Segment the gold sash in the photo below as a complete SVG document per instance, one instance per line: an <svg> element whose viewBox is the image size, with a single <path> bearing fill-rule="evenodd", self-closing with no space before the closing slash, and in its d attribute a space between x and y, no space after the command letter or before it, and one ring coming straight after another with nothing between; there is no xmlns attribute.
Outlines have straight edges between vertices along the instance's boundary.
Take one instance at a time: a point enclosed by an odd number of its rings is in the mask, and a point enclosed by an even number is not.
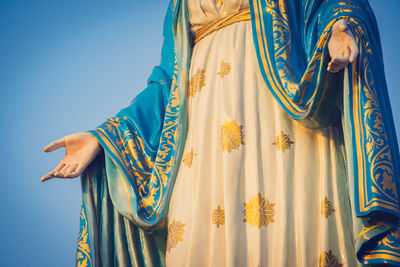
<svg viewBox="0 0 400 267"><path fill-rule="evenodd" d="M237 22L242 21L251 20L250 9L248 8L249 9L244 9L223 18L215 20L208 24L202 27L195 32L195 41L194 39L195 44L197 43L203 38L209 34L222 28Z"/></svg>

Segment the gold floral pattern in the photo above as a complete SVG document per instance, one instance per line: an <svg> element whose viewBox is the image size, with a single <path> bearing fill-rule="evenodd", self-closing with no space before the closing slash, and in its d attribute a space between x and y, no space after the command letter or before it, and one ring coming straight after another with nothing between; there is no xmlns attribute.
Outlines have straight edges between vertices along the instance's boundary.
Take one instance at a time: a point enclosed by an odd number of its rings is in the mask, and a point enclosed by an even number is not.
<svg viewBox="0 0 400 267"><path fill-rule="evenodd" d="M225 214L224 210L220 208L220 205L218 205L217 209L214 209L212 213L212 222L214 225L215 223L218 229L220 225L224 225L225 223Z"/></svg>
<svg viewBox="0 0 400 267"><path fill-rule="evenodd" d="M228 74L230 73L231 69L231 65L229 63L225 62L222 60L220 68L220 72L217 73L218 76L219 74L221 78L222 78Z"/></svg>
<svg viewBox="0 0 400 267"><path fill-rule="evenodd" d="M338 258L334 255L333 254L331 250L327 251L329 252L325 252L325 251L321 253L320 258L319 267L341 267L344 265L339 262Z"/></svg>
<svg viewBox="0 0 400 267"><path fill-rule="evenodd" d="M182 160L185 165L190 168L192 166L193 160L194 157L198 155L195 153L193 153L193 149L192 147L191 151L186 154L183 160Z"/></svg>
<svg viewBox="0 0 400 267"><path fill-rule="evenodd" d="M184 226L186 225L178 221L173 220L173 221L168 227L167 246L166 250L169 253L171 249L177 246L178 242L183 241L183 239L182 237L184 233Z"/></svg>
<svg viewBox="0 0 400 267"><path fill-rule="evenodd" d="M324 200L321 201L321 215L324 215L327 219L334 211L335 213L335 208L334 210L333 205L328 199L326 195L324 199Z"/></svg>
<svg viewBox="0 0 400 267"><path fill-rule="evenodd" d="M81 226L81 230L79 234L77 249L77 258L76 265L79 267L85 267L91 265L91 252L88 237L89 239L88 232L88 224L86 216L85 211L82 203L82 207L80 216Z"/></svg>
<svg viewBox="0 0 400 267"><path fill-rule="evenodd" d="M243 139L244 137L243 130L243 126L239 125L238 125L236 121L226 121L224 125L221 126L221 135L223 150L225 150L229 152L230 153L232 149L238 149L242 143L244 145Z"/></svg>
<svg viewBox="0 0 400 267"><path fill-rule="evenodd" d="M177 4L177 0L173 0L173 3L171 7L174 12L175 9Z"/></svg>
<svg viewBox="0 0 400 267"><path fill-rule="evenodd" d="M289 135L283 133L285 132L281 131L279 135L276 138L275 142L271 143L276 146L277 150L281 150L283 152L287 149L291 149L291 145L295 143L291 140Z"/></svg>
<svg viewBox="0 0 400 267"><path fill-rule="evenodd" d="M398 240L400 240L400 227L397 227L393 233L392 234L393 238L394 237Z"/></svg>
<svg viewBox="0 0 400 267"><path fill-rule="evenodd" d="M207 71L199 69L196 73L191 76L189 83L189 96L191 97L195 97L196 93L200 91L206 84L206 76L205 72Z"/></svg>
<svg viewBox="0 0 400 267"><path fill-rule="evenodd" d="M397 240L400 240L400 226L397 226L397 227L384 236L384 237L377 242L378 246L382 246L395 250L399 250L400 248L399 244Z"/></svg>
<svg viewBox="0 0 400 267"><path fill-rule="evenodd" d="M394 182L393 177L386 172L383 172L382 177L383 177L381 183L383 190L387 191L391 191L391 192L396 194L397 196L396 186Z"/></svg>
<svg viewBox="0 0 400 267"><path fill-rule="evenodd" d="M276 203L270 203L266 198L262 197L259 192L257 196L250 199L249 203L244 203L245 208L243 212L245 217L244 222L248 222L250 225L257 226L260 230L261 226L267 227L268 224L275 222L274 218L275 212L274 207Z"/></svg>

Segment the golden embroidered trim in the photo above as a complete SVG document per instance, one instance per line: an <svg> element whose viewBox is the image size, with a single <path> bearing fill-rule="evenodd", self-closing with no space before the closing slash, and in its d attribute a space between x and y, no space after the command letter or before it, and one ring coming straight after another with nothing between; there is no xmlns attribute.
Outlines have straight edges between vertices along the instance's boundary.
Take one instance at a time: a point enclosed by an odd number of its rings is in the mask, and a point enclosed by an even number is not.
<svg viewBox="0 0 400 267"><path fill-rule="evenodd" d="M400 248L400 247L395 245L396 243L394 239L400 240L400 226L397 226L395 229L390 231L390 233L386 234L386 236L380 240L378 241L377 245L379 246L383 245L394 250L398 251ZM390 237L392 238L389 238Z"/></svg>
<svg viewBox="0 0 400 267"><path fill-rule="evenodd" d="M243 212L245 217L244 222L248 222L250 225L257 226L260 230L261 226L267 227L268 224L275 222L274 219L275 211L274 209L275 203L270 203L266 198L262 197L259 192L257 196L250 199L249 203L244 203L245 208Z"/></svg>
<svg viewBox="0 0 400 267"><path fill-rule="evenodd" d="M242 21L251 20L250 9L248 8L249 9L245 9L238 11L238 12L222 18L220 19L215 20L208 24L202 27L198 30L195 33L195 38L194 42L197 43L202 39L209 34L222 28L230 25L237 22ZM222 0L216 0L219 1L224 1Z"/></svg>
<svg viewBox="0 0 400 267"><path fill-rule="evenodd" d="M88 240L89 239L88 228L88 223L86 215L83 207L82 206L80 216L82 221L84 221L84 225L82 225L82 228L79 235L78 242L77 262L77 266L80 267L85 267L90 265L91 267L91 258L90 253L91 253Z"/></svg>

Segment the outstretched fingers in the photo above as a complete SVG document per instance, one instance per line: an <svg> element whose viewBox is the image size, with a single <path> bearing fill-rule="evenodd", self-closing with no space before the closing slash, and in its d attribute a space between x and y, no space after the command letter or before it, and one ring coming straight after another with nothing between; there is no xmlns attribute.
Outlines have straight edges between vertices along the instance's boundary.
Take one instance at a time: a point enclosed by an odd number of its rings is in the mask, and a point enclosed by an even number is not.
<svg viewBox="0 0 400 267"><path fill-rule="evenodd" d="M75 175L75 170L77 169L78 165L79 164L70 164L60 163L55 169L42 177L41 180L43 182L53 178L73 178L78 176L80 175Z"/></svg>
<svg viewBox="0 0 400 267"><path fill-rule="evenodd" d="M68 173L64 175L64 178L75 178L81 175L79 174L81 173L73 172L72 173Z"/></svg>
<svg viewBox="0 0 400 267"><path fill-rule="evenodd" d="M44 182L50 179L54 178L54 176L49 173L41 177L41 182Z"/></svg>
<svg viewBox="0 0 400 267"><path fill-rule="evenodd" d="M61 176L57 176L58 172L66 165L64 162L62 162L58 164L56 168L52 171L51 171L47 174L43 176L42 175L41 181L44 182L55 177L59 177Z"/></svg>
<svg viewBox="0 0 400 267"><path fill-rule="evenodd" d="M76 177L82 174L85 169L87 168L90 163L90 161L89 160L85 160L84 162L76 166L78 167L74 170L73 174L77 176L74 177Z"/></svg>
<svg viewBox="0 0 400 267"><path fill-rule="evenodd" d="M56 168L55 170L50 172L42 177L41 180L43 182L53 178L74 178L78 177L81 173L82 171L79 169L78 171L79 164L70 164L60 163Z"/></svg>
<svg viewBox="0 0 400 267"><path fill-rule="evenodd" d="M75 177L70 175L73 173L74 173L77 167L77 164L70 164L72 165L68 165L65 170L64 170L62 174L64 178L70 178Z"/></svg>
<svg viewBox="0 0 400 267"><path fill-rule="evenodd" d="M68 166L67 164L64 164L62 167L56 170L55 170L53 175L56 177L62 178L65 176L63 176Z"/></svg>
<svg viewBox="0 0 400 267"><path fill-rule="evenodd" d="M87 165L88 164L76 164L74 167L68 170L68 173L65 173L64 176L66 178L75 178L81 175L84 170L86 169Z"/></svg>

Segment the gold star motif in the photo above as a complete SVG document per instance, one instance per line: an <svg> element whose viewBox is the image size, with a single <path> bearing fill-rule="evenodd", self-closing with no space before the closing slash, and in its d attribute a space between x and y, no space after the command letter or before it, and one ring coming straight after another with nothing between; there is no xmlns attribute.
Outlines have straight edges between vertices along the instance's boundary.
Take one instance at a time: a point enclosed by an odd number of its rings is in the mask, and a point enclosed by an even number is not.
<svg viewBox="0 0 400 267"><path fill-rule="evenodd" d="M319 267L341 267L344 265L340 263L339 262L338 258L334 255L333 254L331 250L327 251L329 252L325 252L325 251L321 253L320 258Z"/></svg>
<svg viewBox="0 0 400 267"><path fill-rule="evenodd" d="M222 79L225 75L226 75L230 73L231 69L231 67L229 63L225 62L222 60L220 68L220 72L217 73L218 76L219 74Z"/></svg>
<svg viewBox="0 0 400 267"><path fill-rule="evenodd" d="M196 73L191 76L189 83L189 95L190 97L194 97L196 94L198 92L204 87L206 83L205 82L206 79L205 70L201 70L199 69Z"/></svg>
<svg viewBox="0 0 400 267"><path fill-rule="evenodd" d="M335 213L335 208L334 210L332 203L328 200L329 199L325 196L324 200L321 201L321 215L324 215L327 219L334 211Z"/></svg>
<svg viewBox="0 0 400 267"><path fill-rule="evenodd" d="M238 149L242 143L244 146L243 136L244 138L243 130L243 126L238 125L236 121L226 121L224 125L221 126L221 135L223 150L225 150L229 152L230 153L232 149Z"/></svg>
<svg viewBox="0 0 400 267"><path fill-rule="evenodd" d="M283 153L286 149L291 149L291 145L295 143L291 140L289 135L283 133L283 131L281 131L279 135L276 138L275 142L271 143L274 145L276 145L277 150L282 150Z"/></svg>
<svg viewBox="0 0 400 267"><path fill-rule="evenodd" d="M190 168L192 165L194 156L198 156L197 155L196 153L193 153L193 149L192 147L191 151L186 154L183 160L183 163Z"/></svg>
<svg viewBox="0 0 400 267"><path fill-rule="evenodd" d="M260 230L261 226L267 227L268 224L275 222L274 219L275 211L274 209L275 203L270 203L266 198L262 197L259 192L257 196L250 199L249 203L244 203L245 207L243 212L245 217L244 222L248 222L250 225L257 226Z"/></svg>
<svg viewBox="0 0 400 267"><path fill-rule="evenodd" d="M212 213L212 222L214 225L215 223L218 229L220 225L224 225L225 223L225 212L220 207L220 205L218 205L217 209L214 209Z"/></svg>
<svg viewBox="0 0 400 267"><path fill-rule="evenodd" d="M169 253L171 249L177 246L178 242L183 241L183 239L182 237L184 233L184 226L186 225L178 221L173 220L173 221L168 227L167 246L166 250Z"/></svg>

